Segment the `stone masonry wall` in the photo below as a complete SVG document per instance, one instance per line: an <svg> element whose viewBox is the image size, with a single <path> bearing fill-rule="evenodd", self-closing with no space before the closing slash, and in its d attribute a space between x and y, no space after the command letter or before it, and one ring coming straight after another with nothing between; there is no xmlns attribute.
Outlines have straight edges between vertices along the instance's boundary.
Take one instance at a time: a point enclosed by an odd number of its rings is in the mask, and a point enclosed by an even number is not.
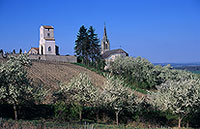
<svg viewBox="0 0 200 129"><path fill-rule="evenodd" d="M51 61L62 62L66 62L77 63L77 57L73 56L67 56L53 55L29 55L29 59L36 60L42 60Z"/></svg>

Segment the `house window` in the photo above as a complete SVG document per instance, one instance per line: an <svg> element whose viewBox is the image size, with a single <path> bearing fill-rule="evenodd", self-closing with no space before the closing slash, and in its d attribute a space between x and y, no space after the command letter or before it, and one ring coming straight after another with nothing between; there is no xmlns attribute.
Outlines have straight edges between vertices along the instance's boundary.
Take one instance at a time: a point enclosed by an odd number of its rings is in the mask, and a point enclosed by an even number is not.
<svg viewBox="0 0 200 129"><path fill-rule="evenodd" d="M49 45L48 50L49 51L51 51L51 47Z"/></svg>
<svg viewBox="0 0 200 129"><path fill-rule="evenodd" d="M47 33L47 36L50 37L50 33Z"/></svg>

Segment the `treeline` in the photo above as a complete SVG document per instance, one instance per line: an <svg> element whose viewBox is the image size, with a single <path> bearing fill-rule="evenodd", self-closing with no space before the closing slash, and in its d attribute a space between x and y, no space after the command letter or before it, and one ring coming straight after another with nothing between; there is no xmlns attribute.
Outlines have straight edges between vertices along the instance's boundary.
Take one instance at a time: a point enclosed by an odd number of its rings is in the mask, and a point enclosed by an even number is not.
<svg viewBox="0 0 200 129"><path fill-rule="evenodd" d="M177 69L190 71L196 73L200 73L200 66L182 66L174 68Z"/></svg>
<svg viewBox="0 0 200 129"><path fill-rule="evenodd" d="M6 54L17 54L16 50L14 48L12 52L7 52L2 49L0 49L0 53L1 55ZM20 49L18 53L18 54L22 54L22 49Z"/></svg>

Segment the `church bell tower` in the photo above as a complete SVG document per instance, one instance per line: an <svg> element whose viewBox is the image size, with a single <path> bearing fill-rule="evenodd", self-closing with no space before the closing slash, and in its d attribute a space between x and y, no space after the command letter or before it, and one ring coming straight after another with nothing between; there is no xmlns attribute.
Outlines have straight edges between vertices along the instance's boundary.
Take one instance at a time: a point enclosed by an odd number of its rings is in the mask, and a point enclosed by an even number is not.
<svg viewBox="0 0 200 129"><path fill-rule="evenodd" d="M104 31L103 38L101 42L101 54L102 54L107 51L110 51L110 45L109 41L107 37L106 27L104 23Z"/></svg>
<svg viewBox="0 0 200 129"><path fill-rule="evenodd" d="M54 34L54 30L53 26L44 26L44 25L40 27L40 39L39 50L39 54L44 55L56 55L56 48Z"/></svg>

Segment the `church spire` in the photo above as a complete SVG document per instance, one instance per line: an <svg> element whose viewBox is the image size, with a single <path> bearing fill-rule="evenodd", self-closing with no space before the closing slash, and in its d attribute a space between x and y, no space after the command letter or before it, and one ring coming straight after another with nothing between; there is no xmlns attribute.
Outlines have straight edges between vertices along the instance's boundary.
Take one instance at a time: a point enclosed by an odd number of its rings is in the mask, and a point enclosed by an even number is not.
<svg viewBox="0 0 200 129"><path fill-rule="evenodd" d="M109 41L107 37L106 26L104 22L104 31L103 38L101 42L101 53L102 55L105 51L109 51L110 49L110 45Z"/></svg>
<svg viewBox="0 0 200 129"><path fill-rule="evenodd" d="M107 35L105 21L104 23L104 33L103 38L107 39Z"/></svg>

